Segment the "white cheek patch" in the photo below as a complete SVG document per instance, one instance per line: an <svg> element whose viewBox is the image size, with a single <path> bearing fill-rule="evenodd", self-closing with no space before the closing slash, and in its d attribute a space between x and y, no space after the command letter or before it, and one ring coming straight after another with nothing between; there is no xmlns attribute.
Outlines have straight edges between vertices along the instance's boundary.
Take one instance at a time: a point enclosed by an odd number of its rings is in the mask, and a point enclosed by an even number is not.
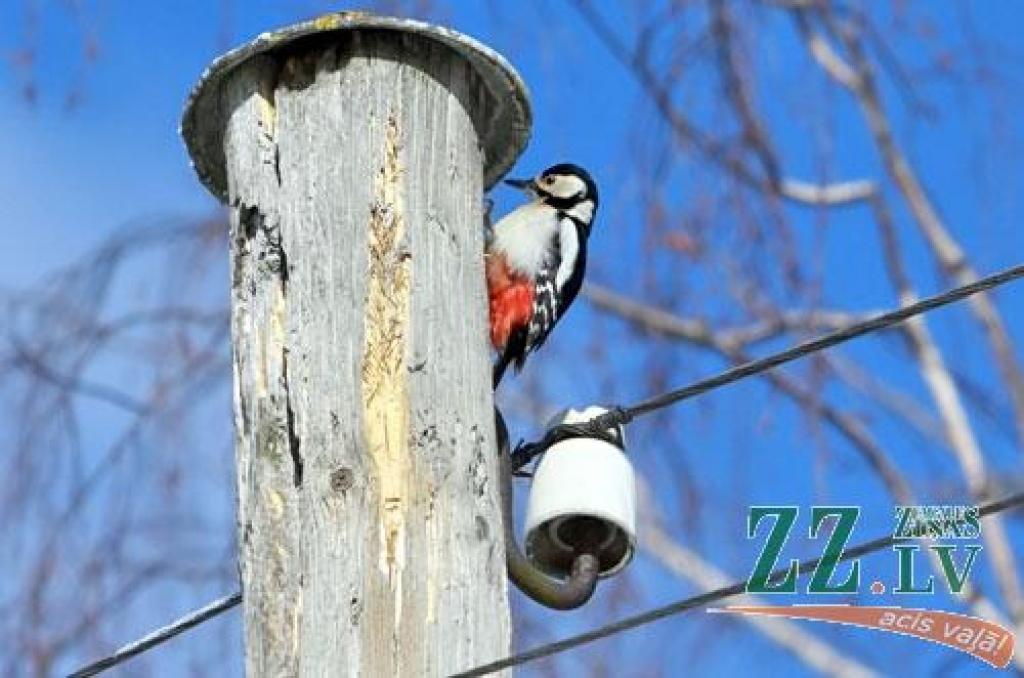
<svg viewBox="0 0 1024 678"><path fill-rule="evenodd" d="M545 190L556 198L567 199L586 193L586 184L576 176L557 176L554 182L549 186L544 186Z"/></svg>
<svg viewBox="0 0 1024 678"><path fill-rule="evenodd" d="M590 224L593 218L594 210L594 204L592 200L588 199L578 203L568 210L566 212L567 214L576 218L585 224Z"/></svg>

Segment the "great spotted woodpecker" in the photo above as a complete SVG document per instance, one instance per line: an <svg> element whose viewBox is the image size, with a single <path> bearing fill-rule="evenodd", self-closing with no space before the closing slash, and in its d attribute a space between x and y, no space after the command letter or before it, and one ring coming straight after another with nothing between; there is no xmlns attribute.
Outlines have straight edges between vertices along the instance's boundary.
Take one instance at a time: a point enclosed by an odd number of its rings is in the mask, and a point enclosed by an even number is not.
<svg viewBox="0 0 1024 678"><path fill-rule="evenodd" d="M577 165L566 163L550 167L532 180L505 180L507 184L522 189L531 200L500 220L494 227L486 252L486 272L489 296L490 338L498 357L493 369L493 383L496 388L509 364L514 363L517 372L521 369L528 355L541 346L555 325L567 311L580 289L585 271L587 242L598 202L597 187L589 173Z"/></svg>

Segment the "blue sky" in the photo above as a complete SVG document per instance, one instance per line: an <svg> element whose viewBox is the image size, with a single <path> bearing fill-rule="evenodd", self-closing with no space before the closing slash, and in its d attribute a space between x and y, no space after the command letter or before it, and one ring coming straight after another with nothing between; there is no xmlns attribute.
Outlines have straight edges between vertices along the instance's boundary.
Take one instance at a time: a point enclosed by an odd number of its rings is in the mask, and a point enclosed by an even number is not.
<svg viewBox="0 0 1024 678"><path fill-rule="evenodd" d="M39 100L31 105L19 93L23 78L15 68L0 69L0 194L5 197L6 223L0 230L0 292L27 287L58 266L68 264L124 226L171 217L204 217L220 209L193 176L176 130L185 97L207 63L220 52L260 32L329 9L319 3L227 2L134 3L112 0L84 4L101 49L96 63L81 63L82 33L62 3L47 3L37 36ZM590 167L601 185L602 205L593 243L590 278L637 298L650 294L649 278L678 281L660 291L676 308L715 319L736 313L723 300L723 278L711 267L676 272L679 260L645 257L640 198L646 189L637 159L680 154L632 80L563 2L538 3L454 3L441 7L439 20L482 40L510 58L531 89L535 120L532 142L516 168L520 175L566 159ZM759 545L742 539L746 504L771 502L807 505L815 501L869 504L855 538L864 539L889 530L891 517L877 481L834 435L818 430L764 383L751 381L682 407L656 424L639 423L630 429L639 468L648 474L677 531L734 576L743 576ZM1021 68L1024 56L1014 51L1024 12L1017 3L988 3L976 13L977 29L1004 68L1004 83L992 97L971 96L971 87L928 81L917 92L939 115L927 121L896 108L897 131L955 233L983 273L1016 262L1024 250L1020 188L1024 184ZM784 18L772 18L760 28L769 35L756 59L759 73L787 83L781 91L759 93L788 173L813 180L819 163L814 142L828 138L838 179L878 175L878 161L855 108L841 94L827 94L802 57L796 35ZM636 337L623 325L581 306L531 366L547 363L540 390L553 407L605 400L630 402L652 392L647 375L655 367L664 367L671 384L702 376L725 366L719 359L655 342L653 350L630 351ZM738 622L707 623L701 613L630 634L616 644L576 653L556 663L560 675L588 675L589 663L621 651L634 660L661 654L659 665L668 676L710 644L696 667L718 675L745 674L754 660L773 672L799 675L803 667ZM799 208L790 213L799 249L822 254L821 297L829 307L866 311L893 305L869 211L856 207L822 215ZM647 557L638 557L624 602L607 586L589 611L565 614L530 612L555 637L590 627L604 620L695 592ZM961 309L937 312L933 329L956 361L985 386L997 383L969 318ZM910 477L955 478L952 462L929 449L931 443L886 420L871 421ZM845 354L925 402L929 400L898 341L880 338L843 349ZM238 632L237 614L166 646L142 664L155 675L177 675L197 656L183 646L212 649ZM680 206L722 179L707 162L692 159L669 170L667 204ZM905 656L909 641L861 632L809 627L884 666L885 659ZM158 624L219 592L209 588L155 597L133 612L132 624ZM913 228L905 227L911 275L923 294L945 287ZM994 426L978 425L979 438L994 467L1019 474L1019 449ZM22 3L0 5L0 51L17 50L25 41ZM963 20L957 12L934 10L929 18L932 33L959 45ZM1013 335L1024 341L1022 293L1008 288L998 297ZM612 368L598 376L574 350L601 334ZM977 667L941 653L919 654L915 669L971 672ZM715 130L713 99L698 91L680 93L701 123ZM740 497L726 507L698 505L688 517L686 492L697 488L704 497ZM923 67L931 56L924 40L899 45L900 58ZM615 27L632 36L634 10L602 6ZM825 390L853 412L867 411L870 404L845 390ZM830 131L807 114L807 102L834 107ZM234 495L207 488L199 500L223 509ZM864 561L875 573L891 566L891 553ZM64 98L80 87L84 97L72 110L65 110ZM735 224L722 224L713 241L736 237ZM498 191L498 213L510 208L516 196ZM714 87L713 79L696 74L688 87ZM885 97L898 100L906 95L886 79ZM728 652L726 642L742 641L743 652ZM660 425L678 432L663 442ZM1019 522L1013 526L1016 544L1023 544ZM218 438L214 449L223 454L228 440ZM895 216L905 226L909 216L900 208ZM532 423L517 421L525 436ZM827 463L841 469L823 475Z"/></svg>

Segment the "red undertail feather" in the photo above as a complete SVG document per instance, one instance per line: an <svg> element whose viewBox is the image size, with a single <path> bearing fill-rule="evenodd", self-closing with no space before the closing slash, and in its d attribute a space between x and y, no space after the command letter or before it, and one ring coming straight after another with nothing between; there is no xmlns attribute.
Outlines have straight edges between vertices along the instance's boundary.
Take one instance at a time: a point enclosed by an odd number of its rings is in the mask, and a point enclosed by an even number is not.
<svg viewBox="0 0 1024 678"><path fill-rule="evenodd" d="M504 257L499 254L491 254L487 256L486 271L489 299L490 323L490 336L493 347L499 352L503 350L513 332L518 328L527 326L532 314L534 286L532 281L510 269Z"/></svg>

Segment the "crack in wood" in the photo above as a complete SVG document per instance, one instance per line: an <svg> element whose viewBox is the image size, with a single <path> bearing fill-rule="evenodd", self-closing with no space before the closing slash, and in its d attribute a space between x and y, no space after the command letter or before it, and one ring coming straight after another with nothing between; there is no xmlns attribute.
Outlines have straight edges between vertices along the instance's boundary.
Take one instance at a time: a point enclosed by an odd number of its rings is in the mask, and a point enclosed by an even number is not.
<svg viewBox="0 0 1024 678"><path fill-rule="evenodd" d="M279 259L279 268L278 273L281 280L283 292L287 293L287 288L290 275L288 256L278 231L276 243L272 243L276 246L276 252Z"/></svg>
<svg viewBox="0 0 1024 678"><path fill-rule="evenodd" d="M293 466L293 483L296 488L301 487L303 476L304 461L301 452L301 440L297 431L291 393L291 385L289 381L288 360L288 352L286 347L282 349L282 386L285 393L286 427L289 451Z"/></svg>
<svg viewBox="0 0 1024 678"><path fill-rule="evenodd" d="M259 113L258 122L262 135L262 144L272 147L272 152L264 162L272 165L278 187L282 185L280 162L280 151L277 140L278 113L277 109L276 94L280 73L280 67L277 61L268 56L258 84L258 97Z"/></svg>
<svg viewBox="0 0 1024 678"><path fill-rule="evenodd" d="M235 235L234 271L232 284L236 289L248 283L250 287L255 286L257 277L277 276L279 288L274 291L270 317L272 330L268 336L270 350L280 346L281 353L280 376L284 398L285 414L283 427L293 468L293 482L295 487L301 487L303 475L303 458L301 452L301 439L298 434L289 378L284 314L290 271L287 253L284 247L279 225L270 222L258 206L247 204L237 197L232 203L237 212L238 225ZM267 362L261 359L257 374L257 395L267 392ZM247 398L240 394L242 432L248 431L250 427Z"/></svg>

